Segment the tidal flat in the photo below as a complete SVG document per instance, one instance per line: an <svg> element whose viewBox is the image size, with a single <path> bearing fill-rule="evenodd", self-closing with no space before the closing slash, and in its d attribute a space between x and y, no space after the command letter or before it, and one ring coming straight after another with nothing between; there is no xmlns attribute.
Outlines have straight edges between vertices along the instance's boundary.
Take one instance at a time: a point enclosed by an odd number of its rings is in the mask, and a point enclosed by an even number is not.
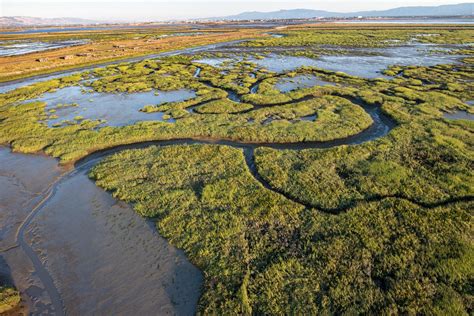
<svg viewBox="0 0 474 316"><path fill-rule="evenodd" d="M0 99L0 179L6 188L0 194L3 272L10 280L8 293L22 296L22 307L32 313L77 314L152 313L184 315L197 314L468 314L473 311L469 284L472 277L472 211L474 204L473 116L474 82L474 33L470 26L393 26L381 28L363 27L357 32L348 27L289 27L285 29L246 29L247 34L260 34L255 38L177 50L51 75L45 74L4 85ZM189 37L188 31L182 30L169 38ZM192 36L194 41L205 36L200 32ZM142 39L151 37L148 29Z"/></svg>

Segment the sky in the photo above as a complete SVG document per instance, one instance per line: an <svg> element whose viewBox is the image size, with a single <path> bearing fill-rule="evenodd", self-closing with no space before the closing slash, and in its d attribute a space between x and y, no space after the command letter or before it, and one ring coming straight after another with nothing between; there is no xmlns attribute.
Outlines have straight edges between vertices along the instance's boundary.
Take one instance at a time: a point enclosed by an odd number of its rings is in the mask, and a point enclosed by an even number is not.
<svg viewBox="0 0 474 316"><path fill-rule="evenodd" d="M0 0L0 16L28 16L48 18L59 17L75 17L103 21L155 21L177 19L184 19L223 16L240 13L246 11L274 11L282 9L294 9L298 8L313 9L341 12L351 12L365 10L380 10L403 6L437 5L469 2L461 0L339 0L304 1L298 0L294 1L246 0L193 0L142 0L138 1L124 0L35 0Z"/></svg>

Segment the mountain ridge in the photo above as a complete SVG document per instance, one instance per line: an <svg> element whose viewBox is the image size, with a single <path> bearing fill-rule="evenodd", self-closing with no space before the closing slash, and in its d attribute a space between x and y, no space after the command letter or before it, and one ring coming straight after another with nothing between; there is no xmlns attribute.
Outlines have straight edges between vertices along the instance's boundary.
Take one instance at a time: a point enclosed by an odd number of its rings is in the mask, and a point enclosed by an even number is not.
<svg viewBox="0 0 474 316"><path fill-rule="evenodd" d="M430 17L435 16L439 17L448 16L474 16L474 3L462 3L458 4L433 6L410 6L394 8L386 10L359 11L346 13L321 10L305 9L295 9L266 12L253 11L243 12L238 14L221 17L215 17L192 19L192 21L215 21L270 20L300 19L323 18L339 18L364 17L368 18L379 17ZM114 23L118 23L118 21L99 21L88 19L70 17L50 18L46 18L23 16L2 16L0 19L0 27L22 27L45 26L88 25Z"/></svg>
<svg viewBox="0 0 474 316"><path fill-rule="evenodd" d="M269 12L250 11L228 16L207 18L198 20L266 20L289 19L325 18L333 18L368 17L405 17L428 16L474 16L474 3L461 3L460 4L433 6L411 6L401 7L384 10L358 11L345 13L339 12L334 12L322 10L304 9L297 9L273 11Z"/></svg>
<svg viewBox="0 0 474 316"><path fill-rule="evenodd" d="M105 23L102 21L98 21L87 19L67 17L55 18L44 18L24 16L4 16L0 18L0 26L18 27L31 26L50 26L73 25L85 25Z"/></svg>

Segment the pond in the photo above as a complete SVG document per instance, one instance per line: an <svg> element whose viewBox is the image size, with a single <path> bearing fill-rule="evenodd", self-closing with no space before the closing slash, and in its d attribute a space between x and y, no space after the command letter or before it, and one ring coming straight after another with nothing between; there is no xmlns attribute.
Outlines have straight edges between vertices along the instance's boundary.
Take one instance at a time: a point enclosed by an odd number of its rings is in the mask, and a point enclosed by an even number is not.
<svg viewBox="0 0 474 316"><path fill-rule="evenodd" d="M320 79L316 76L312 75L299 75L292 78L288 77L282 78L275 84L275 88L281 92L285 93L293 90L312 87L317 86L334 85L334 83L328 82Z"/></svg>
<svg viewBox="0 0 474 316"><path fill-rule="evenodd" d="M84 40L70 40L68 41L46 42L14 42L8 43L4 45L0 45L0 57L21 55L36 52L72 46L82 45L88 42Z"/></svg>
<svg viewBox="0 0 474 316"><path fill-rule="evenodd" d="M74 121L76 117L81 117L81 119L102 120L106 120L105 125L112 126L120 126L132 124L141 121L162 121L163 112L147 113L138 111L146 105L154 105L168 102L181 101L195 97L194 91L184 89L173 91L155 91L132 93L113 93L83 92L84 87L76 86L71 86L46 94L32 101L43 101L47 103L46 111L53 110L50 114L58 117L47 120L49 126L56 126L63 121ZM71 106L71 104L77 104L77 106Z"/></svg>
<svg viewBox="0 0 474 316"><path fill-rule="evenodd" d="M209 65L215 67L219 67L223 65L224 63L237 61L241 58L236 59L228 58L215 58L209 57L211 58L204 58L196 60L193 60L194 63L203 64Z"/></svg>

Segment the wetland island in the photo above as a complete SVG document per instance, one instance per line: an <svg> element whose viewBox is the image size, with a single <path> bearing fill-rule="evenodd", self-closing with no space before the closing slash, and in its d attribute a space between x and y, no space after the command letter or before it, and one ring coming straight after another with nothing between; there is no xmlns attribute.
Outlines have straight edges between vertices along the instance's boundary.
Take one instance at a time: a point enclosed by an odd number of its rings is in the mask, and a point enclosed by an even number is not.
<svg viewBox="0 0 474 316"><path fill-rule="evenodd" d="M163 23L17 26L2 16L0 48L0 314L11 315L470 315L474 312L474 219L474 23L472 18L435 18L390 20L376 19L366 12L367 22L340 15L330 19L299 17L249 18L210 19Z"/></svg>

